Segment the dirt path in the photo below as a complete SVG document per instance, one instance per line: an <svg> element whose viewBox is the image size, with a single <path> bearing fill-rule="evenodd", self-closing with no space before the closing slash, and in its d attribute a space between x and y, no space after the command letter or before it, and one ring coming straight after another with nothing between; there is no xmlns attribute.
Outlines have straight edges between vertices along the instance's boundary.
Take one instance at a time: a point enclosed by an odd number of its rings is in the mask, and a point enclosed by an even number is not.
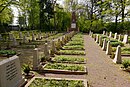
<svg viewBox="0 0 130 87"><path fill-rule="evenodd" d="M88 59L87 63L88 73L87 79L89 82L91 86L92 87L130 87L130 74L125 72L120 69L120 66L122 65L115 64L111 61L113 60L109 58L110 57L106 55L105 52L102 51L101 46L100 48L96 42L95 44L95 42L90 36L86 35L84 35L85 44L86 54L87 52L86 56Z"/></svg>

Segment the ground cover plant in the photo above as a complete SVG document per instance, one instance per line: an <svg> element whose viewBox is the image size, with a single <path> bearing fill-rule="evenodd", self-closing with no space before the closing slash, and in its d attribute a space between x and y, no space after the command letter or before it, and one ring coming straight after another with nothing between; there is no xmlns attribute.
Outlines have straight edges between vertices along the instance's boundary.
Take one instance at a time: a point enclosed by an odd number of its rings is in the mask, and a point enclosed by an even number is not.
<svg viewBox="0 0 130 87"><path fill-rule="evenodd" d="M67 56L56 56L54 59L54 61L59 62L84 62L84 58L83 57L79 57Z"/></svg>
<svg viewBox="0 0 130 87"><path fill-rule="evenodd" d="M70 64L72 65L68 64L64 64L58 63L49 63L43 68L46 69L52 69L63 70L76 71L84 71L84 66L83 65L75 64L77 65L72 64L74 65Z"/></svg>
<svg viewBox="0 0 130 87"><path fill-rule="evenodd" d="M29 87L85 87L84 84L84 82L80 80L71 80L57 79L49 79L39 78L35 78L35 80L31 83Z"/></svg>
<svg viewBox="0 0 130 87"><path fill-rule="evenodd" d="M66 46L75 45L79 45L84 46L84 43L81 41L69 41L66 45Z"/></svg>
<svg viewBox="0 0 130 87"><path fill-rule="evenodd" d="M122 54L130 54L130 48L122 48L121 51Z"/></svg>
<svg viewBox="0 0 130 87"><path fill-rule="evenodd" d="M84 46L78 45L73 45L71 46L64 46L63 49L68 50L85 50Z"/></svg>
<svg viewBox="0 0 130 87"><path fill-rule="evenodd" d="M85 51L75 50L58 50L60 51L56 52L56 54L61 55L85 55Z"/></svg>
<svg viewBox="0 0 130 87"><path fill-rule="evenodd" d="M0 50L0 55L4 54L5 55L15 55L16 53L16 51L10 50Z"/></svg>

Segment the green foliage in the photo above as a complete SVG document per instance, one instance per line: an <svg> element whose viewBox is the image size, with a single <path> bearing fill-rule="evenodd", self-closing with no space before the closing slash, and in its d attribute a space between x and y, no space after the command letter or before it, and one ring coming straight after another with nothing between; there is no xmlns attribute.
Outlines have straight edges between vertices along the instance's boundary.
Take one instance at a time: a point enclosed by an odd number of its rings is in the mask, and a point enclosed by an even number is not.
<svg viewBox="0 0 130 87"><path fill-rule="evenodd" d="M123 43L118 41L119 42L110 42L111 46L113 47L117 47L118 45L123 46L125 45Z"/></svg>
<svg viewBox="0 0 130 87"><path fill-rule="evenodd" d="M80 57L76 57L68 56L56 56L54 59L54 61L59 62L84 62L84 58Z"/></svg>
<svg viewBox="0 0 130 87"><path fill-rule="evenodd" d="M125 60L122 62L123 68L128 68L130 65L130 61L126 60Z"/></svg>
<svg viewBox="0 0 130 87"><path fill-rule="evenodd" d="M61 87L59 86L64 87L85 87L83 81L79 80L68 80L60 79L62 80L56 79L48 79L36 78L30 85L29 87L38 87L36 86L41 87Z"/></svg>
<svg viewBox="0 0 130 87"><path fill-rule="evenodd" d="M84 50L85 49L84 46L78 45L74 45L70 46L64 46L63 49L66 50Z"/></svg>
<svg viewBox="0 0 130 87"><path fill-rule="evenodd" d="M10 50L0 50L0 54L4 54L11 55L15 55L16 53L16 51Z"/></svg>
<svg viewBox="0 0 130 87"><path fill-rule="evenodd" d="M25 64L23 64L23 65L22 69L23 67L23 72L27 74L25 75L29 75L29 73L31 69L30 69L29 65Z"/></svg>
<svg viewBox="0 0 130 87"><path fill-rule="evenodd" d="M85 51L73 50L61 50L57 52L56 53L56 54L61 55L85 55Z"/></svg>
<svg viewBox="0 0 130 87"><path fill-rule="evenodd" d="M78 64L74 65L70 65L57 63L52 64L50 63L46 65L45 68L46 69L53 69L64 70L77 71L84 71L84 66L82 65L76 65Z"/></svg>

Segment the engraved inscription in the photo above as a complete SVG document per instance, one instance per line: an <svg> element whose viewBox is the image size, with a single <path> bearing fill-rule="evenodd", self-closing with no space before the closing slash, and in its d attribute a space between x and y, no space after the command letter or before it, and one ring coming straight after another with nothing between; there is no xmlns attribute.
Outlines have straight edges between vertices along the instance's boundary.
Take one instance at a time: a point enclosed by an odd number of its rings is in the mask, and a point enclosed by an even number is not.
<svg viewBox="0 0 130 87"><path fill-rule="evenodd" d="M6 67L6 77L8 81L9 79L9 81L15 78L17 75L18 74L17 71L16 67L15 62L10 62Z"/></svg>

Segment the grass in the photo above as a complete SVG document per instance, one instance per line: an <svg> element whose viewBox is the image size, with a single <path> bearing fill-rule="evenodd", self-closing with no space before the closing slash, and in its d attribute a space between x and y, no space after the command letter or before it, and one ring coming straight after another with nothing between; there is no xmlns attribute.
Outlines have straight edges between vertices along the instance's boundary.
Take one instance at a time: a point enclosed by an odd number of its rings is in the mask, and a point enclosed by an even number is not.
<svg viewBox="0 0 130 87"><path fill-rule="evenodd" d="M66 44L66 46L79 45L84 46L84 43L81 41L68 41L70 42Z"/></svg>
<svg viewBox="0 0 130 87"><path fill-rule="evenodd" d="M59 51L55 54L62 55L85 55L85 51L73 50L61 50Z"/></svg>
<svg viewBox="0 0 130 87"><path fill-rule="evenodd" d="M52 63L54 64L48 63L45 67L45 69L54 69L63 70L76 71L84 71L84 66L82 65L77 64L75 65L70 65L58 63Z"/></svg>
<svg viewBox="0 0 130 87"><path fill-rule="evenodd" d="M15 55L16 53L16 51L10 50L0 50L0 54L4 54L11 55Z"/></svg>
<svg viewBox="0 0 130 87"><path fill-rule="evenodd" d="M56 56L54 59L54 61L59 62L84 62L84 58L80 57L76 57L68 56Z"/></svg>
<svg viewBox="0 0 130 87"><path fill-rule="evenodd" d="M59 79L61 80L56 79L58 80L54 79L45 79L39 78L35 78L35 80L31 83L29 87L85 87L83 81L79 80L67 80L61 79L63 80Z"/></svg>
<svg viewBox="0 0 130 87"><path fill-rule="evenodd" d="M85 50L84 46L78 45L73 45L71 46L64 46L63 49L68 50Z"/></svg>

